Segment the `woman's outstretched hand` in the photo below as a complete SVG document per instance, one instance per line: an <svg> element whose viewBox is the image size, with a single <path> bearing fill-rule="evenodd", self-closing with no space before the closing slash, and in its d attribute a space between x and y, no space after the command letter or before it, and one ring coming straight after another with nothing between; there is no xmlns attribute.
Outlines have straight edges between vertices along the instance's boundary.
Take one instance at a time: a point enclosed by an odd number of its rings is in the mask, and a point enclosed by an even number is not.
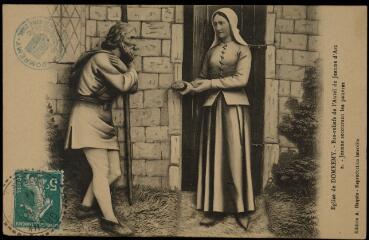
<svg viewBox="0 0 369 240"><path fill-rule="evenodd" d="M193 88L194 88L192 84L188 82L183 82L186 86L184 90L178 92L182 95L185 95L189 93L192 93L193 92Z"/></svg>
<svg viewBox="0 0 369 240"><path fill-rule="evenodd" d="M206 79L197 79L192 82L193 87L192 91L196 93L200 93L207 90L211 89L211 81Z"/></svg>

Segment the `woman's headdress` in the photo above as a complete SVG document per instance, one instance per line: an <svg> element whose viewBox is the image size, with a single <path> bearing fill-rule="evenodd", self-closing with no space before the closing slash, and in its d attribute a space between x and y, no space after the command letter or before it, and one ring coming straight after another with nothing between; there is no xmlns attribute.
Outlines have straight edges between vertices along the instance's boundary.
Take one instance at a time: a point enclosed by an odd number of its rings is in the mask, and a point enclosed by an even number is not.
<svg viewBox="0 0 369 240"><path fill-rule="evenodd" d="M230 8L222 8L217 10L212 14L212 16L211 21L214 28L213 22L214 16L218 13L223 13L226 17L230 25L231 33L233 36L235 41L240 44L245 46L248 45L244 39L241 36L239 32L239 29L237 28L238 20L237 14ZM215 34L213 42L210 48L214 47L214 46L218 45L219 41L219 40L216 34ZM215 31L215 29L214 32L215 33Z"/></svg>

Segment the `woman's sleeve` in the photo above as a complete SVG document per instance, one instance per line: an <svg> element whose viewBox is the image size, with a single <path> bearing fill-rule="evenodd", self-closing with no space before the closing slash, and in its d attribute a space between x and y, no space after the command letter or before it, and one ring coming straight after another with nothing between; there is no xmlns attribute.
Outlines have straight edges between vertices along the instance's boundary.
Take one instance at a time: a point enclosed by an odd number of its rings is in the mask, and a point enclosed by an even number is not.
<svg viewBox="0 0 369 240"><path fill-rule="evenodd" d="M249 77L251 66L251 54L250 49L246 46L244 46L240 48L239 54L239 58L237 63L236 70L234 75L222 78L216 79L211 79L212 87L212 88L217 89L225 89L234 88L245 87L247 84Z"/></svg>
<svg viewBox="0 0 369 240"><path fill-rule="evenodd" d="M208 77L208 65L210 52L210 48L207 53L205 55L202 66L199 76L199 78L203 79L207 79Z"/></svg>
<svg viewBox="0 0 369 240"><path fill-rule="evenodd" d="M95 63L93 67L95 72L103 78L112 84L114 87L123 92L127 92L128 91L133 87L134 87L138 80L137 72L133 69L129 69L127 72L123 73L123 74L116 69L110 62L108 55L103 54L99 54L99 56L96 56L96 59Z"/></svg>

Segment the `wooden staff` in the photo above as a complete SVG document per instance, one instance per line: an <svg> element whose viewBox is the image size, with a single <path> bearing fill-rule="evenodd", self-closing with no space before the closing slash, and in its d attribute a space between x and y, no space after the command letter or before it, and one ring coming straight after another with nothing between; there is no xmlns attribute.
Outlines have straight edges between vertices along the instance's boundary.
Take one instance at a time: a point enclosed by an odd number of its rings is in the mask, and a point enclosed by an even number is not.
<svg viewBox="0 0 369 240"><path fill-rule="evenodd" d="M123 95L124 105L124 110L123 108L124 114L125 130L125 160L126 158L125 165L126 172L127 186L127 191L129 204L132 205L133 203L133 189L132 168L132 148L131 141L130 128L131 130L130 123L130 102L129 93L127 93Z"/></svg>

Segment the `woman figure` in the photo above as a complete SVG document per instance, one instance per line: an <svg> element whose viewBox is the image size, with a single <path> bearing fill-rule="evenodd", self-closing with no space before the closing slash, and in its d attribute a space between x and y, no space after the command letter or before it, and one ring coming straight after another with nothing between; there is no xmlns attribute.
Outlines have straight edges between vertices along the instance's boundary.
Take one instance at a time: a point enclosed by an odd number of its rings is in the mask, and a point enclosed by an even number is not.
<svg viewBox="0 0 369 240"><path fill-rule="evenodd" d="M215 39L205 56L201 72L199 78L190 83L186 83L186 88L180 94L197 93L206 95L202 107L203 117L201 125L197 195L197 209L206 212L200 224L208 226L215 224L227 214L234 213L239 224L247 230L249 221L247 213L255 210L254 198L251 174L250 157L250 119L248 106L249 102L244 89L248 81L251 65L251 55L248 45L241 37L237 28L238 17L231 8L223 8L214 12L211 19L215 34Z"/></svg>
<svg viewBox="0 0 369 240"><path fill-rule="evenodd" d="M101 219L101 225L104 230L121 235L129 235L133 233L129 227L118 221L113 211L109 186L111 184L121 176L119 153L119 149L116 132L113 126L112 118L111 103L116 96L121 93L127 93L137 88L137 73L132 64L126 64L121 61L122 56L131 56L133 59L133 50L135 46L132 39L135 29L126 23L119 22L111 27L105 41L101 44L102 50L96 50L87 52L79 58L73 69L71 80L75 82L78 98L73 107L70 118L65 146L66 149L82 149L93 172L93 178L83 199L82 203L77 211L77 217L81 219L96 215L96 210L92 207L95 197L103 215Z"/></svg>

